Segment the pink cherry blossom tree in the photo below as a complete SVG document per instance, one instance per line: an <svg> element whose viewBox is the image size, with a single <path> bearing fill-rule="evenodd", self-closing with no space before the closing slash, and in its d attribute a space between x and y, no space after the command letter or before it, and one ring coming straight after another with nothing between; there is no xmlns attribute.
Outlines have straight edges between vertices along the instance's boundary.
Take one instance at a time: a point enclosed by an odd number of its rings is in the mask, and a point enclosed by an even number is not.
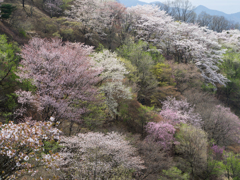
<svg viewBox="0 0 240 180"><path fill-rule="evenodd" d="M146 130L148 134L148 135L146 138L147 141L148 139L152 141L160 143L162 147L166 150L168 150L172 148L172 146L174 143L177 144L177 141L175 141L174 135L176 131L175 127L170 123L172 122L159 122L157 123L153 122L149 122L146 126Z"/></svg>
<svg viewBox="0 0 240 180"><path fill-rule="evenodd" d="M33 104L37 105L38 112L41 120L46 121L53 115L55 118L55 122L61 119L66 119L72 121L81 122L81 115L88 111L83 104L87 102L93 102L98 92L94 85L99 82L98 76L101 71L99 68L93 67L94 63L89 55L92 51L92 47L77 43L72 43L66 42L63 44L61 40L57 39L47 40L45 39L33 38L29 43L22 48L21 55L23 59L21 65L18 69L19 80L22 81L26 80L31 81L36 88L35 92L17 91L19 97L18 102L23 105L16 113L20 112L23 116L27 106L28 105Z"/></svg>
<svg viewBox="0 0 240 180"><path fill-rule="evenodd" d="M162 116L166 119L171 121L172 124L187 123L200 127L202 119L200 115L199 114L194 112L194 107L185 100L177 100L174 98L168 97L167 100L162 102L163 106L161 111L160 114Z"/></svg>

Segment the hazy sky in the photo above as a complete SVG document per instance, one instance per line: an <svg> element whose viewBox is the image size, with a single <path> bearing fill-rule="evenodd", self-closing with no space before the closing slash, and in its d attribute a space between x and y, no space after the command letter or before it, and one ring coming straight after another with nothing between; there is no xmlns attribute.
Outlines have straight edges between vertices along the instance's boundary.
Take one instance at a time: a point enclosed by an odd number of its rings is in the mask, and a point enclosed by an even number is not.
<svg viewBox="0 0 240 180"><path fill-rule="evenodd" d="M194 6L203 5L210 9L217 10L224 12L228 14L237 13L235 12L240 12L240 0L190 0L190 1ZM163 2L166 0L141 0L139 1L147 2L151 2L158 1Z"/></svg>

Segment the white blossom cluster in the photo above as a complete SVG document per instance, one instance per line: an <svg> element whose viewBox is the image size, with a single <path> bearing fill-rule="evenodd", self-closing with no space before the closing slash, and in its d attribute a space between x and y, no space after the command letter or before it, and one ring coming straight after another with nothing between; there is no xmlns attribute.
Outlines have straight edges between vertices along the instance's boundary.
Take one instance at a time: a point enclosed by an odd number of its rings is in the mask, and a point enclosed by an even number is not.
<svg viewBox="0 0 240 180"><path fill-rule="evenodd" d="M163 11L159 10L159 7L147 5L143 6L138 5L130 8L129 7L127 11L132 15L135 20L131 22L133 29L135 29L138 38L139 38L150 43L154 43L158 49L162 50L165 54L170 55L168 54L174 55L175 61L179 62L190 63L195 63L202 73L202 75L207 83L212 83L214 86L217 83L224 85L228 82L228 79L221 74L219 72L218 64L222 62L222 55L226 52L222 48L221 44L218 41L218 34L215 32L204 27L199 27L198 25L185 23L183 22L174 21Z"/></svg>
<svg viewBox="0 0 240 180"><path fill-rule="evenodd" d="M114 116L114 114L118 114L117 107L118 109L118 100L121 99L131 99L131 95L130 88L125 86L123 83L126 74L128 74L128 73L123 63L118 59L116 54L111 52L107 50L103 50L103 52L95 53L93 54L93 58L96 62L95 66L101 69L102 69L101 75L102 81L101 91L105 94L106 98L106 103L109 109L112 116Z"/></svg>
<svg viewBox="0 0 240 180"><path fill-rule="evenodd" d="M81 133L76 136L70 137L63 137L60 144L64 147L59 155L63 158L57 163L64 168L66 172L72 171L71 175L73 179L92 179L95 173L97 179L101 177L105 179L109 178L114 174L114 170L122 167L129 170L137 170L144 169L143 162L140 157L136 155L136 149L134 148L126 141L124 136L115 132L108 133L105 135L102 133L96 133L90 132L86 134L81 134Z"/></svg>
<svg viewBox="0 0 240 180"><path fill-rule="evenodd" d="M223 33L218 33L219 42L225 46L225 47L234 49L235 50L239 50L240 48L240 31L237 29L233 29L235 30L225 30L221 32Z"/></svg>
<svg viewBox="0 0 240 180"><path fill-rule="evenodd" d="M60 157L56 154L52 154L44 155L43 159L41 154L44 150L44 145L43 141L48 140L58 140L61 133L61 131L57 129L52 127L52 122L40 122L28 121L24 123L14 124L12 121L7 124L0 124L0 163L1 169L6 170L4 171L9 171L13 178L16 175L20 175L23 173L34 173L32 164L27 162L31 159L36 161L43 165L48 165L48 166L52 165L52 161ZM9 176L6 173L5 176ZM7 158L7 164L6 160Z"/></svg>

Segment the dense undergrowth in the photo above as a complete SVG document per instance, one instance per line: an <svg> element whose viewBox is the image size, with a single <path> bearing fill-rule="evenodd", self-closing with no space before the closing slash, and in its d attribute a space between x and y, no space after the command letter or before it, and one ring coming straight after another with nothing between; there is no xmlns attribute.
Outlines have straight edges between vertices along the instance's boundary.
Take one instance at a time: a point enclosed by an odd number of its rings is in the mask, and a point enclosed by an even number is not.
<svg viewBox="0 0 240 180"><path fill-rule="evenodd" d="M238 116L240 112L240 71L239 46L240 30L231 30L218 33L194 24L175 21L163 11L154 6L139 6L127 8L117 2L92 0L58 1L23 1L7 0L4 4L12 4L11 16L2 16L0 42L0 92L0 179L144 179L155 180L176 179L180 180L195 179L212 180L231 179L238 180L240 176L240 120Z"/></svg>

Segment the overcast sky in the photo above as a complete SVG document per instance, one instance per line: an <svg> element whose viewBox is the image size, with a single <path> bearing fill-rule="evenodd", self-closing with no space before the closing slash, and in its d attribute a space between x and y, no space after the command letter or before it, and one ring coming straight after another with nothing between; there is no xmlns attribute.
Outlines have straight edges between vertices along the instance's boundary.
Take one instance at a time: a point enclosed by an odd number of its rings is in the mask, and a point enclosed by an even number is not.
<svg viewBox="0 0 240 180"><path fill-rule="evenodd" d="M190 0L190 1L194 6L203 5L210 9L217 10L224 12L228 14L237 13L235 12L240 12L240 0ZM141 0L139 1L147 2L151 2L158 1L163 2L166 0Z"/></svg>

